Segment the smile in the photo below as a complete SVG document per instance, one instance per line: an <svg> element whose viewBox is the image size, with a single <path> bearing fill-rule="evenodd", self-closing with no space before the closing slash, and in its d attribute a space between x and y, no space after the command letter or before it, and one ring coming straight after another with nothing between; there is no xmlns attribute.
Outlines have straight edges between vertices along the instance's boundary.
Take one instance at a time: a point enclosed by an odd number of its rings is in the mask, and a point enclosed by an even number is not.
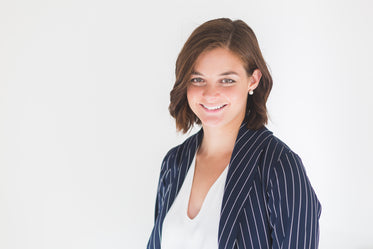
<svg viewBox="0 0 373 249"><path fill-rule="evenodd" d="M206 106L203 104L201 104L202 107L210 111L213 111L221 109L225 107L227 105L225 104L217 106L211 106L213 107Z"/></svg>

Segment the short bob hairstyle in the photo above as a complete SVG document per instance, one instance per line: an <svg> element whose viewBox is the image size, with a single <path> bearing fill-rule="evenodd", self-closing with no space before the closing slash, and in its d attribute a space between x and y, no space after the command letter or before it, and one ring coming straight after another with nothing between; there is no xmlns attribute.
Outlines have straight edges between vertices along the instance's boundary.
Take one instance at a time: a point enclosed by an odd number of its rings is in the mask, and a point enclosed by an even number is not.
<svg viewBox="0 0 373 249"><path fill-rule="evenodd" d="M267 123L268 119L267 115L266 102L272 87L272 79L259 47L257 39L252 29L246 23L241 20L237 20L233 21L227 18L220 18L205 22L194 30L184 45L177 58L175 71L176 77L174 86L170 93L170 102L169 109L171 116L175 118L177 130L185 133L195 124L201 124L201 122L193 112L189 106L187 98L187 89L190 83L190 78L197 59L200 54L206 51L219 47L228 49L239 57L242 61L248 76L251 76L255 69L259 69L263 73L258 86L255 90L253 95L248 95L246 109L245 120L249 129L260 129Z"/></svg>

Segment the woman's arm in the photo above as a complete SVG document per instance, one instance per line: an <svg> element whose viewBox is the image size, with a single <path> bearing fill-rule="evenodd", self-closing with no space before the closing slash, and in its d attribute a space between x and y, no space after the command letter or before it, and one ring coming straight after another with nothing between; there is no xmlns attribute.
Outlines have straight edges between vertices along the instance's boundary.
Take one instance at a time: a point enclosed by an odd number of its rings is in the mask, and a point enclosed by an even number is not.
<svg viewBox="0 0 373 249"><path fill-rule="evenodd" d="M272 169L267 195L269 200L268 205L270 216L270 221L272 229L273 248L278 249L282 248L295 249L305 248L310 249L318 248L319 236L319 219L321 212L321 206L311 185L307 176L303 165L300 158L293 151L286 151L279 159Z"/></svg>

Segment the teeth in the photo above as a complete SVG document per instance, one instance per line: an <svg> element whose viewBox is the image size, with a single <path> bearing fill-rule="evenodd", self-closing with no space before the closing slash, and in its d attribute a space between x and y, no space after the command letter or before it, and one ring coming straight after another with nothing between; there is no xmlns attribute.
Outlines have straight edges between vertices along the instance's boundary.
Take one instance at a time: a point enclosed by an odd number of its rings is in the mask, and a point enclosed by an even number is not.
<svg viewBox="0 0 373 249"><path fill-rule="evenodd" d="M224 105L224 104L220 106L210 107L204 105L202 106L209 110L216 110L221 108L226 105Z"/></svg>

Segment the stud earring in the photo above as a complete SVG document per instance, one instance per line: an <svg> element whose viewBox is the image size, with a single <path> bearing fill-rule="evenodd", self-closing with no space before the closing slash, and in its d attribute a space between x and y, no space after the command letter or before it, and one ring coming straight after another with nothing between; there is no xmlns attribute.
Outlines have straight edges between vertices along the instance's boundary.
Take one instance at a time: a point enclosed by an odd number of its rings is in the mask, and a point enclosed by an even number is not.
<svg viewBox="0 0 373 249"><path fill-rule="evenodd" d="M249 93L249 95L253 95L254 91L252 90L250 90Z"/></svg>

